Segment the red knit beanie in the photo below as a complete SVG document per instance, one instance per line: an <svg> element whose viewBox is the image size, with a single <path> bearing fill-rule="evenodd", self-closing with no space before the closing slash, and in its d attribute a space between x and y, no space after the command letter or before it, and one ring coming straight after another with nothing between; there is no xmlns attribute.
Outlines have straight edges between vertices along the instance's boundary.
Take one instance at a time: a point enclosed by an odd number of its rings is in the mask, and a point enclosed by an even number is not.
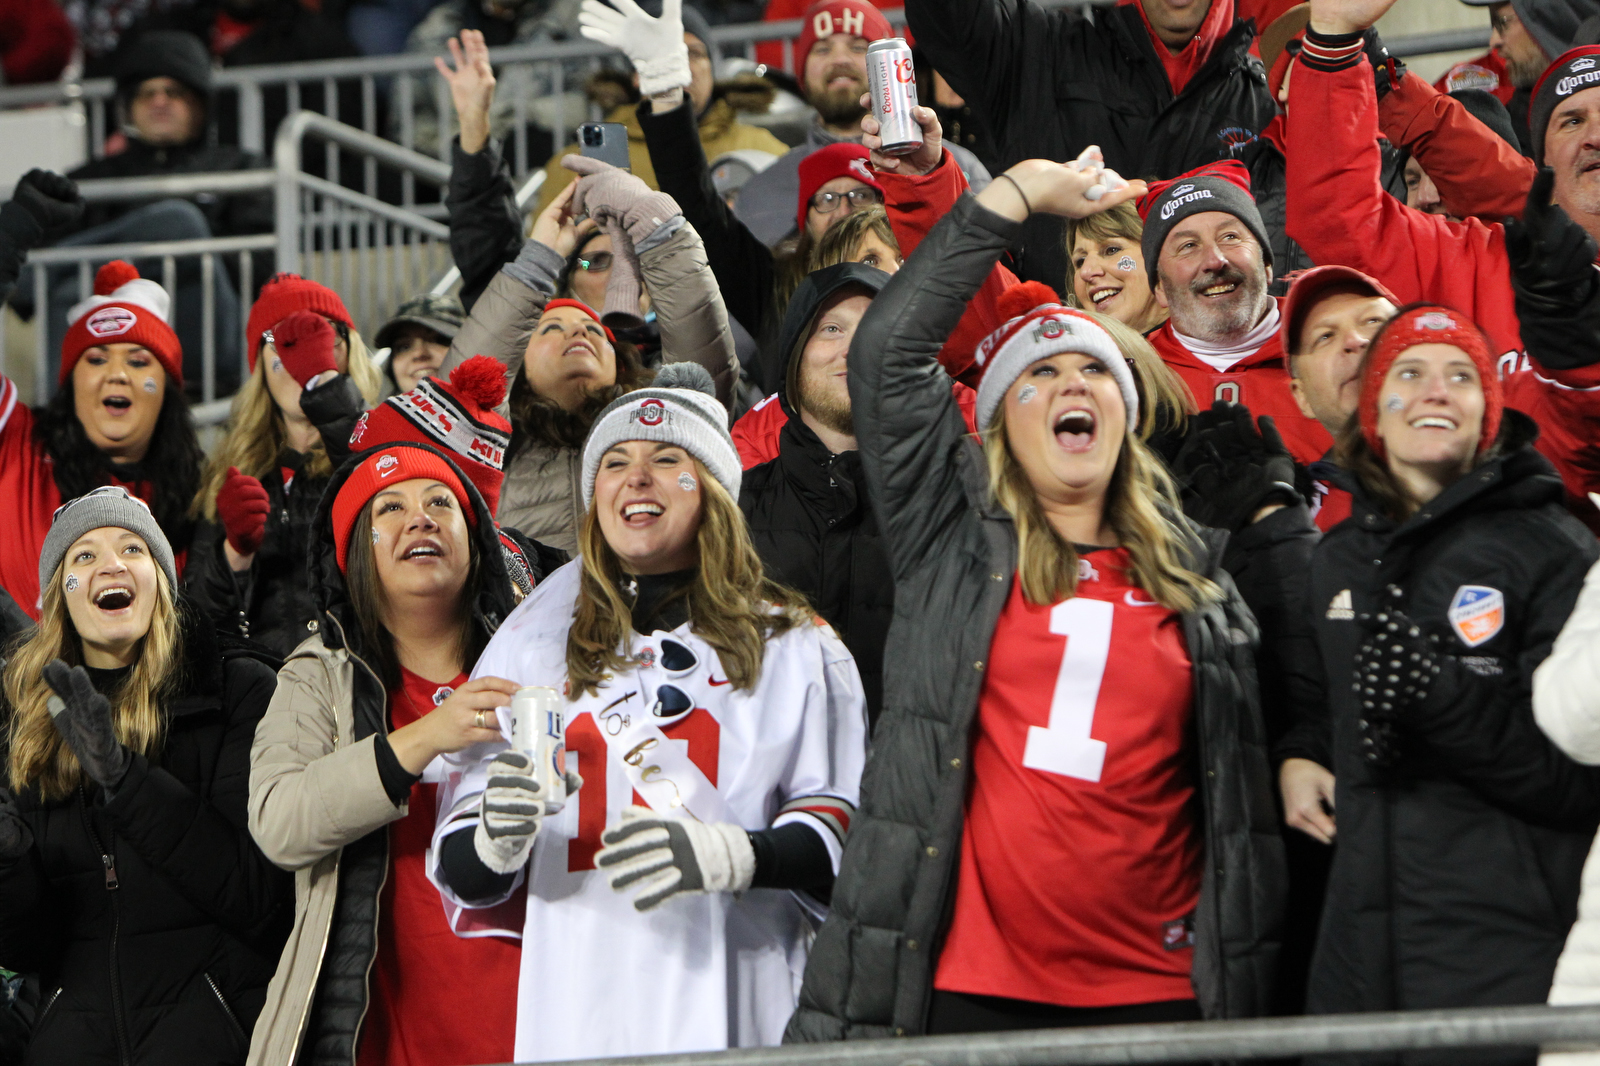
<svg viewBox="0 0 1600 1066"><path fill-rule="evenodd" d="M1478 326L1456 311L1439 305L1418 304L1403 309L1383 326L1370 344L1363 369L1362 387L1358 409L1363 435L1368 445L1380 459L1386 458L1386 450L1377 432L1380 394L1387 373L1400 354L1412 347L1427 344L1443 344L1458 347L1470 357L1479 374L1484 398L1484 410L1478 455L1490 447L1498 435L1504 407L1502 386L1486 338Z"/></svg>
<svg viewBox="0 0 1600 1066"><path fill-rule="evenodd" d="M819 39L842 33L867 38L868 43L893 36L893 31L887 18L868 0L819 0L807 8L802 16L802 27L793 52L795 66L803 81L806 60L815 42Z"/></svg>
<svg viewBox="0 0 1600 1066"><path fill-rule="evenodd" d="M247 328L249 368L253 373L262 340L262 334L296 311L303 310L313 311L353 329L353 319L338 294L325 286L295 274L279 273L265 283L249 314Z"/></svg>
<svg viewBox="0 0 1600 1066"><path fill-rule="evenodd" d="M350 536L361 511L375 495L389 485L419 478L434 479L444 484L454 492L470 525L477 526L476 510L458 475L447 460L432 450L407 443L398 443L392 447L383 447L369 454L340 486L331 509L337 564L342 574L346 569Z"/></svg>
<svg viewBox="0 0 1600 1066"><path fill-rule="evenodd" d="M491 514L497 512L506 450L510 444L511 424L493 410L506 396L504 366L488 356L477 355L453 369L448 380L427 377L412 390L389 398L376 408L361 415L348 442L357 450L397 441L417 441L454 454L455 460L481 493Z"/></svg>
<svg viewBox="0 0 1600 1066"><path fill-rule="evenodd" d="M602 326L608 341L616 343L612 330L604 325L599 315L588 305L580 300L569 298L557 298L547 302L541 314L557 308L570 307L579 310Z"/></svg>
<svg viewBox="0 0 1600 1066"><path fill-rule="evenodd" d="M841 142L819 149L804 157L798 165L799 194L797 206L797 229L804 231L812 198L825 183L839 177L854 178L883 193L883 188L875 174L868 165L869 153L861 144Z"/></svg>
<svg viewBox="0 0 1600 1066"><path fill-rule="evenodd" d="M63 340L59 382L65 384L85 350L98 345L121 343L142 345L153 354L174 381L182 384L182 346L169 323L171 297L157 282L142 278L135 267L125 261L115 260L103 265L96 275L93 295L73 306L68 313L69 328Z"/></svg>

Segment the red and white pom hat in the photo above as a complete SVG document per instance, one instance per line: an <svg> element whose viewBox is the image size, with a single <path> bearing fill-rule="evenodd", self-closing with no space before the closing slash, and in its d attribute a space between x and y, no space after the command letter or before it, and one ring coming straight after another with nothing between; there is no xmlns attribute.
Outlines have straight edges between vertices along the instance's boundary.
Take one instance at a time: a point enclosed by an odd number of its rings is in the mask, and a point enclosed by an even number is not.
<svg viewBox="0 0 1600 1066"><path fill-rule="evenodd" d="M65 384L85 350L100 345L123 343L142 345L152 353L175 382L182 381L182 351L180 343L170 324L171 297L163 287L154 281L142 278L134 266L124 261L114 260L102 266L96 274L94 294L71 307L67 313L68 329L63 341L59 382Z"/></svg>
<svg viewBox="0 0 1600 1066"><path fill-rule="evenodd" d="M1042 358L1063 353L1080 353L1098 358L1116 380L1125 403L1128 432L1137 429L1139 409L1138 394L1133 372L1125 355L1106 330L1083 311L1062 305L1054 291L1044 284L1030 281L1009 288L999 297L998 310L1008 320L979 344L974 356L983 373L975 402L978 429L987 431L1000 412L1005 393L1030 365Z"/></svg>

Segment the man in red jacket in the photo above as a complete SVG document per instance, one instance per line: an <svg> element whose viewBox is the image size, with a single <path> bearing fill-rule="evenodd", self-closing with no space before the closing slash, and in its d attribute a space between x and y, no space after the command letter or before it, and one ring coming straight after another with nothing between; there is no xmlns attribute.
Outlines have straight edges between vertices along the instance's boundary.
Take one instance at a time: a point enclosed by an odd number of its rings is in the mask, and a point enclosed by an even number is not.
<svg viewBox="0 0 1600 1066"><path fill-rule="evenodd" d="M1296 462L1306 466L1322 458L1333 443L1327 431L1314 419L1303 414L1292 394L1279 336L1280 316L1277 302L1266 290L1271 277L1271 252L1262 219L1251 194L1249 172L1239 163L1231 160L1195 169L1170 181L1154 183L1138 207L1144 220L1142 248L1153 291L1171 317L1148 337L1165 362L1184 379L1202 411L1218 400L1245 405L1257 416L1270 414Z"/></svg>
<svg viewBox="0 0 1600 1066"><path fill-rule="evenodd" d="M1317 263L1352 266L1384 284L1402 303L1425 301L1451 306L1474 320L1491 338L1505 384L1507 404L1529 414L1540 424L1539 448L1556 466L1566 484L1570 508L1599 531L1600 515L1588 501L1587 492L1600 490L1600 443L1591 427L1600 416L1600 369L1591 353L1573 353L1557 367L1549 355L1536 365L1525 353L1510 280L1511 270L1536 268L1526 250L1515 263L1508 253L1504 226L1470 218L1458 221L1410 210L1382 191L1377 136L1377 109L1370 68L1362 50L1363 32L1392 5L1393 0L1313 0L1305 46L1298 60L1288 111L1288 232ZM1591 236L1600 232L1600 46L1571 49L1554 62L1535 88L1530 111L1536 162L1552 167L1553 200Z"/></svg>

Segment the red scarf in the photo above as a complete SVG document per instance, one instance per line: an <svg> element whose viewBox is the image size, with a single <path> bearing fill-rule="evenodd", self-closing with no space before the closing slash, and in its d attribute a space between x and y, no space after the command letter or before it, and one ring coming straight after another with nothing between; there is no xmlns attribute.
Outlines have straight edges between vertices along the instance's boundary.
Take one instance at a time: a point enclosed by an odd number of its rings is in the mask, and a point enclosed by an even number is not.
<svg viewBox="0 0 1600 1066"><path fill-rule="evenodd" d="M1121 4L1132 4L1136 6L1158 56L1168 77L1175 97L1181 94L1191 79L1208 61L1214 48L1233 25L1235 9L1234 0L1211 0L1211 6L1198 31L1182 50L1175 54L1161 41L1152 27L1140 0L1121 0Z"/></svg>

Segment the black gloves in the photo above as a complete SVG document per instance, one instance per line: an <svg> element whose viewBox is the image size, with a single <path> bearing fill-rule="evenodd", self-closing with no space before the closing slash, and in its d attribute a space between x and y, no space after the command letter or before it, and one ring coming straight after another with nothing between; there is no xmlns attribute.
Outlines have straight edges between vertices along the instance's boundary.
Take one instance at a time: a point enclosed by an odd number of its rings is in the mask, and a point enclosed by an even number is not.
<svg viewBox="0 0 1600 1066"><path fill-rule="evenodd" d="M69 667L57 658L45 666L43 671L45 679L55 694L46 701L54 724L88 776L110 794L119 786L131 765L132 754L116 739L109 702L95 690L87 673L82 667Z"/></svg>
<svg viewBox="0 0 1600 1066"><path fill-rule="evenodd" d="M1363 49L1373 68L1376 94L1380 102L1405 76L1407 69L1402 60L1391 55L1375 28L1369 28L1364 35Z"/></svg>
<svg viewBox="0 0 1600 1066"><path fill-rule="evenodd" d="M1425 702L1440 674L1443 657L1437 639L1425 633L1399 606L1403 591L1391 584L1388 589L1390 604L1375 615L1363 613L1357 620L1368 632L1355 658L1355 680L1352 686L1358 697L1361 756L1369 765L1383 770L1394 765L1401 756L1398 732L1401 715Z"/></svg>
<svg viewBox="0 0 1600 1066"><path fill-rule="evenodd" d="M84 206L74 182L59 174L36 168L24 175L17 183L11 200L0 207L0 300L7 299L19 276L27 251L44 243L55 234L76 222L83 214Z"/></svg>
<svg viewBox="0 0 1600 1066"><path fill-rule="evenodd" d="M1258 426L1247 407L1219 400L1193 419L1186 439L1172 462L1173 472L1183 489L1184 512L1199 524L1236 532L1250 524L1257 510L1273 502L1288 505L1303 501L1295 489L1296 468L1270 416L1261 416Z"/></svg>
<svg viewBox="0 0 1600 1066"><path fill-rule="evenodd" d="M1505 219L1505 236L1517 312L1529 353L1548 369L1565 370L1591 365L1600 355L1593 342L1600 337L1600 279L1593 264L1600 250L1595 240L1560 207L1550 202L1555 173L1549 168L1541 168L1531 187L1523 219Z"/></svg>
<svg viewBox="0 0 1600 1066"><path fill-rule="evenodd" d="M21 816L11 792L0 786L0 867L10 865L25 855L33 842L31 830Z"/></svg>

